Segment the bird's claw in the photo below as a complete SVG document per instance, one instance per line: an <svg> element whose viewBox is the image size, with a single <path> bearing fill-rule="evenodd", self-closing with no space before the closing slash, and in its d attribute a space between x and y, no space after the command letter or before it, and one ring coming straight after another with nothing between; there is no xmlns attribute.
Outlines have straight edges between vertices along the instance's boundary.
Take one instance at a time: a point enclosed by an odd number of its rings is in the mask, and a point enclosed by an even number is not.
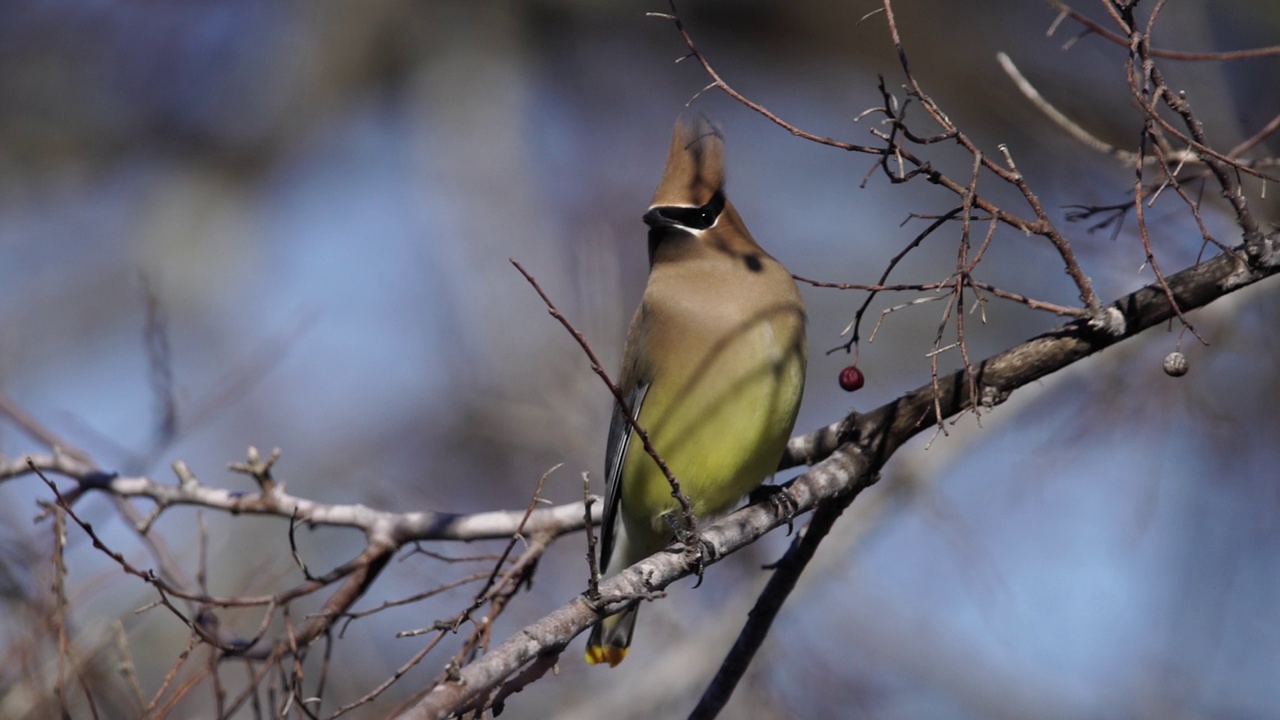
<svg viewBox="0 0 1280 720"><path fill-rule="evenodd" d="M775 485L761 485L750 493L748 497L749 502L753 503L768 501L775 511L779 515L785 520L787 527L787 536L791 535L793 531L793 521L798 509L798 505L794 497L788 492L786 487Z"/></svg>

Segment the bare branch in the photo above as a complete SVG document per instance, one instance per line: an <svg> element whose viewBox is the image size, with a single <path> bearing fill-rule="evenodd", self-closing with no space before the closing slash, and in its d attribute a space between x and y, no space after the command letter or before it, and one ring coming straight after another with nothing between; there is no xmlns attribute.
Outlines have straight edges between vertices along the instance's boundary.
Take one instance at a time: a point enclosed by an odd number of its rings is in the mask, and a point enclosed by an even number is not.
<svg viewBox="0 0 1280 720"><path fill-rule="evenodd" d="M187 505L234 513L275 516L287 520L294 518L307 524L356 528L393 546L424 540L473 540L510 538L524 518L524 510L496 511L467 514L421 511L399 513L375 509L362 504L326 504L293 495L278 486L269 494L239 492L200 483L182 464L175 463L175 471L189 480L178 485L161 484L145 477L120 477L65 455L55 453L51 455L28 455L9 461L0 461L0 482L29 474L32 465L37 469L76 480L78 484L64 495L71 504L87 492L100 491L121 498L145 498L165 507ZM581 501L553 507L534 509L525 525L527 532L552 532L558 535L583 529L583 507Z"/></svg>
<svg viewBox="0 0 1280 720"><path fill-rule="evenodd" d="M1270 46L1268 47L1233 51L1211 52L1189 52L1154 49L1150 52L1153 56L1171 60L1186 61L1231 61L1245 59L1280 56L1280 46ZM1088 31L1118 45L1128 46L1127 38L1110 31L1098 23L1072 8L1060 0L1047 0L1048 4L1057 9L1064 15L1086 27ZM1048 34L1053 35L1052 27Z"/></svg>
<svg viewBox="0 0 1280 720"><path fill-rule="evenodd" d="M831 455L785 486L799 514L831 499L856 493L873 483L877 472L905 442L930 426L934 406L947 418L966 410L975 400L988 407L1002 403L1015 391L1106 348L1169 320L1176 313L1163 289L1153 283L1116 301L1106 309L1120 316L1120 334L1092 330L1090 321L1078 320L984 360L973 368L978 396L972 398L968 374L962 370L930 382L873 411L850 416L838 431L829 426L793 444L798 450L787 454L790 461L802 456L803 449L828 446L833 432L842 442ZM446 718L548 653L560 653L573 638L597 620L596 609L581 596L513 635L479 660L458 669L456 678L441 684L399 717L415 719ZM1271 256L1268 266L1252 267L1225 253L1168 277L1168 282L1179 307L1186 311L1198 308L1241 288L1280 273L1280 258ZM701 537L713 547L712 561L718 561L788 521L790 515L766 500L749 506L706 528ZM606 599L634 597L638 593L659 591L694 571L681 555L663 551L600 583L600 592Z"/></svg>

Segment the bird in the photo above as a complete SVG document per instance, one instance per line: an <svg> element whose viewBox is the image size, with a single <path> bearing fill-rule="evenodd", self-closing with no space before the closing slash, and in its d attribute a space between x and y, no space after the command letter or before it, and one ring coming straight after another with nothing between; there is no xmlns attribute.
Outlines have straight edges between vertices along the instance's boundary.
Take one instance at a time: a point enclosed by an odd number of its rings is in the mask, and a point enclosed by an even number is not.
<svg viewBox="0 0 1280 720"><path fill-rule="evenodd" d="M649 273L646 288L627 334L618 387L633 417L679 482L697 519L715 518L728 512L776 471L796 420L805 381L807 358L805 306L791 273L755 241L724 191L724 139L719 129L702 115L682 115L675 124L665 169L644 219L648 229ZM607 440L600 567L610 576L665 548L684 522L668 479L644 448L616 400ZM599 620L589 636L585 656L588 663L615 666L623 660L633 639L638 608L635 602L617 614Z"/></svg>

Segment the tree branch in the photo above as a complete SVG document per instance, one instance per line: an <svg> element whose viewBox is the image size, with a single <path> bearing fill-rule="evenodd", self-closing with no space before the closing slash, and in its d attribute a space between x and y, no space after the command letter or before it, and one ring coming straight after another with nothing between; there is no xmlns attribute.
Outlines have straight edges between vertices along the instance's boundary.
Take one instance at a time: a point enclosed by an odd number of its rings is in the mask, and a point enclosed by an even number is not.
<svg viewBox="0 0 1280 720"><path fill-rule="evenodd" d="M1115 334L1094 330L1086 319L1074 321L989 358L975 366L972 385L964 369L936 379L868 413L851 415L845 420L791 441L784 463L811 460L836 441L835 451L808 471L783 487L799 514L837 497L853 496L872 483L879 470L905 442L936 423L935 408L947 419L977 404L988 408L1003 403L1014 391L1175 317L1175 311L1164 289L1153 283L1113 302L1108 308L1121 317ZM455 678L439 685L400 717L415 720L444 718L544 656L561 652L571 640L597 620L596 612L581 595L506 640L487 655L460 669ZM1250 265L1240 261L1238 254L1223 254L1167 277L1170 293L1185 313L1280 272L1280 258L1274 250ZM765 501L748 506L704 529L702 537L715 549L713 561L720 560L789 520L776 503ZM606 601L657 592L693 572L693 566L679 554L662 552L599 584ZM748 622L772 622L762 614ZM1275 248L1276 236L1268 236L1269 247ZM769 598L767 602L781 604L781 598Z"/></svg>

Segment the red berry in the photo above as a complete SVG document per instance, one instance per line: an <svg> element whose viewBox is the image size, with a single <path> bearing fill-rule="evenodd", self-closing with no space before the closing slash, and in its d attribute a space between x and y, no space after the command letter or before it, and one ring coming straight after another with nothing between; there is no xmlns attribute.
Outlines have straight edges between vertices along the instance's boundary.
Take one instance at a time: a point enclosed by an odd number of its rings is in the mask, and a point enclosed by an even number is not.
<svg viewBox="0 0 1280 720"><path fill-rule="evenodd" d="M852 392L857 390L863 387L865 380L864 375L860 369L852 365L843 369L839 375L839 384L845 391Z"/></svg>

